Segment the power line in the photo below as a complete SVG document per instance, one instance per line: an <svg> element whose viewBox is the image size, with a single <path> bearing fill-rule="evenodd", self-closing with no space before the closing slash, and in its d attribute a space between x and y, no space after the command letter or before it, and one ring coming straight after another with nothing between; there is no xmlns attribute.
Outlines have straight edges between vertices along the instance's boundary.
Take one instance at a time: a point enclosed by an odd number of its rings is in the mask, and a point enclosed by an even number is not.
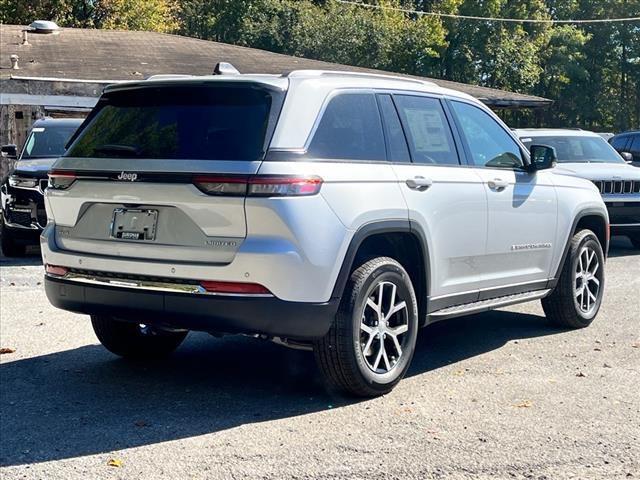
<svg viewBox="0 0 640 480"><path fill-rule="evenodd" d="M390 10L422 16L444 17L448 18L498 22L519 23L566 24L580 24L628 22L640 21L640 17L634 17L606 19L587 19L565 20L541 19L525 19L473 16L421 11L396 7L377 5L348 0L334 0L339 3L359 6L365 8L381 10Z"/></svg>

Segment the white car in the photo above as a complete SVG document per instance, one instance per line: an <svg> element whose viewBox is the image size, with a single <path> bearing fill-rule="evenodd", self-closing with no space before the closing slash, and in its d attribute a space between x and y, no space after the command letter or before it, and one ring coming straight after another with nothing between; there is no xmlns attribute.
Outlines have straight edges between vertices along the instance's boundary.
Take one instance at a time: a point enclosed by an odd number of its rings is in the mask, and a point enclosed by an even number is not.
<svg viewBox="0 0 640 480"><path fill-rule="evenodd" d="M540 144L554 147L559 164L554 173L581 177L592 181L601 193L609 212L611 234L627 236L636 249L640 249L640 169L632 166L607 142L597 133L581 130L537 129L520 129L515 131L525 145Z"/></svg>
<svg viewBox="0 0 640 480"><path fill-rule="evenodd" d="M574 177L553 174L553 149L532 146L533 160L514 134L487 107L469 96L422 81L376 75L302 70L283 75L240 75L225 67L223 75L187 78L161 78L109 86L51 175L46 197L49 221L41 239L47 297L56 307L90 315L98 339L111 351L126 358L165 355L177 348L189 330L250 334L314 352L320 368L331 384L355 395L372 396L389 392L406 373L414 353L418 328L436 321L540 299L549 320L565 327L582 328L594 321L602 301L609 228L606 207L593 183Z"/></svg>

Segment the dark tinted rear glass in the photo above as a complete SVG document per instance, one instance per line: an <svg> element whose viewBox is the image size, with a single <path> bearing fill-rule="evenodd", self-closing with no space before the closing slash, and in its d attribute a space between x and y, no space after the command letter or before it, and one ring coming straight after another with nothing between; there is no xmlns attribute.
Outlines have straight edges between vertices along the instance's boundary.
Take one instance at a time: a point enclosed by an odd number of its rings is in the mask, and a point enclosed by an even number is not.
<svg viewBox="0 0 640 480"><path fill-rule="evenodd" d="M256 160L263 157L273 98L269 91L257 88L230 86L196 86L141 88L107 94L102 98L90 123L79 135L66 154L71 157L80 157L180 159L233 160Z"/></svg>
<svg viewBox="0 0 640 480"><path fill-rule="evenodd" d="M379 110L373 94L359 93L346 93L338 95L331 99L325 110L308 150L308 154L313 157L325 159L339 159L373 161L386 161L386 153Z"/></svg>

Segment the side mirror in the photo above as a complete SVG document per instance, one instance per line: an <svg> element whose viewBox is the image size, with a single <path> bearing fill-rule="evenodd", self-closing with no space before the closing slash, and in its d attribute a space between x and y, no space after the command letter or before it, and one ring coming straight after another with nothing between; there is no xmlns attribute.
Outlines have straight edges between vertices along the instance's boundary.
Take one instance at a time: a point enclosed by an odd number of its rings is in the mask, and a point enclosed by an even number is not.
<svg viewBox="0 0 640 480"><path fill-rule="evenodd" d="M0 147L0 151L2 156L7 158L16 159L17 157L17 146L14 144L7 144L9 145L4 145Z"/></svg>
<svg viewBox="0 0 640 480"><path fill-rule="evenodd" d="M633 155L629 152L620 152L620 154L624 160L628 163L632 163L633 161Z"/></svg>
<svg viewBox="0 0 640 480"><path fill-rule="evenodd" d="M530 169L533 171L548 169L555 167L557 160L557 155L554 147L543 145L530 145L530 154L531 162Z"/></svg>

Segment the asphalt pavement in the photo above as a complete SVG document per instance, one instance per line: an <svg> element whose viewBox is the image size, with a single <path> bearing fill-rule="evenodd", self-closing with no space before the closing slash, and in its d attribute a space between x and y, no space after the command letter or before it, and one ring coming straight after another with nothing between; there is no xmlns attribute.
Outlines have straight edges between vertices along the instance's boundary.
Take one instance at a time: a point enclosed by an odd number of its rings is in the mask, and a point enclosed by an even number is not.
<svg viewBox="0 0 640 480"><path fill-rule="evenodd" d="M271 478L376 479L381 478L450 479L640 479L640 254L624 239L615 239L608 262L605 300L599 316L589 329L562 331L546 324L539 302L435 324L420 331L417 352L408 375L391 394L372 400L355 400L325 391L311 354L244 337L217 338L194 332L170 359L152 364L126 362L100 347L86 317L58 310L49 305L42 289L42 266L37 255L18 260L0 258L0 345L7 353L0 354L0 477L4 479L184 479Z"/></svg>

